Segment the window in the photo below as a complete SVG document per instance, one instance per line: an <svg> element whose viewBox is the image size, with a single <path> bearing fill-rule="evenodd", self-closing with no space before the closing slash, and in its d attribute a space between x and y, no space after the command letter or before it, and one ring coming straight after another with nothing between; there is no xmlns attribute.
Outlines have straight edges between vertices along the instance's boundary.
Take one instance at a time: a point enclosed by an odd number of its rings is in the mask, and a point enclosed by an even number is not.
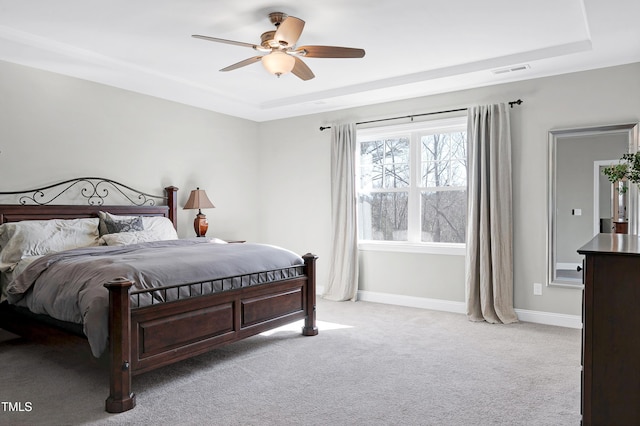
<svg viewBox="0 0 640 426"><path fill-rule="evenodd" d="M364 129L358 131L358 146L357 165L359 240L363 242L401 242L426 245L465 244L467 204L467 155L466 116L404 125Z"/></svg>

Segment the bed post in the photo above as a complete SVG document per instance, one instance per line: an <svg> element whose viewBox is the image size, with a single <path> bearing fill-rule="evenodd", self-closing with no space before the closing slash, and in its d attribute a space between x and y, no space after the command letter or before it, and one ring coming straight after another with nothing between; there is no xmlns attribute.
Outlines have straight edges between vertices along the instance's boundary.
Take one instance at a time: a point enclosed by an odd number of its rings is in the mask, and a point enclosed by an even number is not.
<svg viewBox="0 0 640 426"><path fill-rule="evenodd" d="M178 188L174 186L170 186L165 188L167 196L167 204L169 208L169 218L173 224L175 229L177 229L177 194Z"/></svg>
<svg viewBox="0 0 640 426"><path fill-rule="evenodd" d="M313 336L318 334L318 330L316 324L316 261L318 257L310 252L303 256L305 264L305 272L307 276L308 283L306 297L306 309L307 315L305 319L305 324L302 330L302 334L306 336Z"/></svg>
<svg viewBox="0 0 640 426"><path fill-rule="evenodd" d="M110 394L106 401L106 412L117 413L126 411L136 407L135 396L131 391L131 323L129 290L133 283L125 278L117 278L103 285L109 290L109 330Z"/></svg>

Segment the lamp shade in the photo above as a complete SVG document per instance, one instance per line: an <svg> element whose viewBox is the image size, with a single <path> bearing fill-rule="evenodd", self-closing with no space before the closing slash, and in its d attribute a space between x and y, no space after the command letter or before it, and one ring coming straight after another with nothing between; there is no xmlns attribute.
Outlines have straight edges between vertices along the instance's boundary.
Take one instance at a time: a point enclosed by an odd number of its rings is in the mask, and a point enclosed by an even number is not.
<svg viewBox="0 0 640 426"><path fill-rule="evenodd" d="M295 64L295 58L290 55L278 50L275 50L267 55L263 56L261 61L264 67L271 73L279 77L280 75L289 73L294 68Z"/></svg>
<svg viewBox="0 0 640 426"><path fill-rule="evenodd" d="M193 209L212 208L216 208L212 203L207 196L205 191L199 189L199 186L196 190L192 190L190 194L189 198L184 206L184 209Z"/></svg>

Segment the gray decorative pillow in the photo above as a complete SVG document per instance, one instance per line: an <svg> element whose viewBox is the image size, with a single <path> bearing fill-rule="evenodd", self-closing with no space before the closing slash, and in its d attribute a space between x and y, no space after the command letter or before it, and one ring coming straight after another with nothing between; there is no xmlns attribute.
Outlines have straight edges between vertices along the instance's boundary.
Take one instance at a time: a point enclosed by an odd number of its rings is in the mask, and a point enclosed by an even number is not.
<svg viewBox="0 0 640 426"><path fill-rule="evenodd" d="M108 234L112 234L117 233L126 232L143 231L144 229L142 217L125 218L121 219L115 220L110 217L104 217L104 223L107 229Z"/></svg>

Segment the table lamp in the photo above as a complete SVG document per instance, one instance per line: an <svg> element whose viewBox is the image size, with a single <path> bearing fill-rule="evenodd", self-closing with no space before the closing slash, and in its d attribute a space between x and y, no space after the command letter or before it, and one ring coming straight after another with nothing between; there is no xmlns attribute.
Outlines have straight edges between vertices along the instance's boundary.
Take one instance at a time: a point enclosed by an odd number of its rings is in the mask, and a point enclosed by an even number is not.
<svg viewBox="0 0 640 426"><path fill-rule="evenodd" d="M201 208L216 208L214 206L207 196L205 191L197 187L197 189L191 191L189 198L185 204L184 209L198 209L198 213L194 221L194 227L197 237L204 237L208 229L208 222L205 214L201 212Z"/></svg>

